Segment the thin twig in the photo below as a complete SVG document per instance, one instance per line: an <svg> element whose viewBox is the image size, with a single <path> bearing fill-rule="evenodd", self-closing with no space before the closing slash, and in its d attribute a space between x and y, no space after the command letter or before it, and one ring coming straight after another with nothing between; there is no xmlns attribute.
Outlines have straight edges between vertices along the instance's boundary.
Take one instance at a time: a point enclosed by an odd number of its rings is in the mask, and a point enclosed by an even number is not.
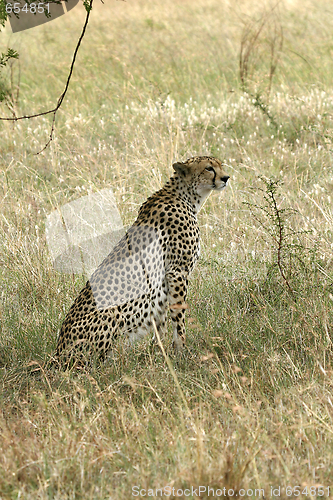
<svg viewBox="0 0 333 500"><path fill-rule="evenodd" d="M279 55L282 50L283 42L283 35L282 26L278 29L276 22L274 24L274 35L271 41L271 48L269 74L269 78L267 92L267 104L262 100L261 91L251 92L248 82L249 80L249 68L250 60L259 42L261 35L275 13L276 9L281 2L278 0L276 4L271 8L269 12L263 14L261 18L258 22L253 21L246 26L241 41L239 57L239 73L242 90L251 98L251 102L269 119L271 125L278 131L279 125L274 118L269 109L268 104L274 74L279 61ZM276 47L279 42L278 48Z"/></svg>
<svg viewBox="0 0 333 500"><path fill-rule="evenodd" d="M273 190L269 194L273 202L274 209L277 220L278 229L279 231L279 235L277 253L277 263L280 273L292 295L294 295L294 293L284 272L283 269L281 262L281 254L284 236L283 233L283 223L280 216L280 211L277 206L277 205Z"/></svg>

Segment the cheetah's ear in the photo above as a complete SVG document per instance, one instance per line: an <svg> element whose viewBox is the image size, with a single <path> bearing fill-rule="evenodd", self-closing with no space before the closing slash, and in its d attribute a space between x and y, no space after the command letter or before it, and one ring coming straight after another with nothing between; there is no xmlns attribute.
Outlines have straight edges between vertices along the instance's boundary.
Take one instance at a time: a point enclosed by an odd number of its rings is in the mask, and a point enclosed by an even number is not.
<svg viewBox="0 0 333 500"><path fill-rule="evenodd" d="M186 164L179 162L177 162L173 164L173 167L176 172L182 176L186 176L188 172L188 167Z"/></svg>

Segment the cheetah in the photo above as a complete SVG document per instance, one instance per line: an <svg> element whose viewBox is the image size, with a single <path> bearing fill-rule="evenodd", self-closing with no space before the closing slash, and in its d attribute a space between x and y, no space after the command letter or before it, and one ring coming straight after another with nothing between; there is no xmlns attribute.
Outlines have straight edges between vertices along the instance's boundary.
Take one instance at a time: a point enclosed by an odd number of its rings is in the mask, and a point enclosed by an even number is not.
<svg viewBox="0 0 333 500"><path fill-rule="evenodd" d="M225 174L220 160L210 156L192 157L184 162L173 163L174 174L162 189L153 194L140 208L136 221L92 275L72 305L61 327L57 342L56 357L67 364L72 360L82 359L89 360L93 353L103 361L112 349L113 341L121 335L127 335L130 341L138 340L153 331L153 320L161 337L166 331L166 319L169 306L173 332L173 342L176 350L181 350L185 341L185 315L188 281L200 254L200 239L197 214L212 191L221 191L227 184L229 176Z"/></svg>

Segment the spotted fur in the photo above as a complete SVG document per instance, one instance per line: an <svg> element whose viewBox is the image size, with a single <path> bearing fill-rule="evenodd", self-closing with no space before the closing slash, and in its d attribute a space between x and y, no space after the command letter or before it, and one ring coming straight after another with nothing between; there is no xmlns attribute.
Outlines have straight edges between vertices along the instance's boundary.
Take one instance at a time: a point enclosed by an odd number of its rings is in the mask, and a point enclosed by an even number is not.
<svg viewBox="0 0 333 500"><path fill-rule="evenodd" d="M185 315L188 280L200 253L200 241L197 214L205 200L213 190L223 190L229 178L224 172L220 160L212 157L204 156L191 158L184 163L178 162L173 165L175 173L162 189L151 196L141 207L136 220L133 225L93 274L72 305L62 325L58 338L56 354L59 359L68 363L70 359L89 358L93 352L103 359L112 348L113 341L120 335L126 335L132 340L140 339L153 330L153 319L161 336L165 333L167 312L169 306L173 329L173 340L176 348L181 349L185 341Z"/></svg>

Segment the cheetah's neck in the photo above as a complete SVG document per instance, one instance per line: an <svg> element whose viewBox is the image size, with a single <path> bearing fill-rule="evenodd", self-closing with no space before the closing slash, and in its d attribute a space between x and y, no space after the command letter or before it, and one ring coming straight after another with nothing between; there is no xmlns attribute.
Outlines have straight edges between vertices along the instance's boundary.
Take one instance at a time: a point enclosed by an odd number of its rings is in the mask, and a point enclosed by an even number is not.
<svg viewBox="0 0 333 500"><path fill-rule="evenodd" d="M185 183L184 180L177 175L171 177L163 189L177 194L189 207L194 213L196 215L200 210L210 194L212 190L210 189L199 189L194 185L192 186Z"/></svg>

